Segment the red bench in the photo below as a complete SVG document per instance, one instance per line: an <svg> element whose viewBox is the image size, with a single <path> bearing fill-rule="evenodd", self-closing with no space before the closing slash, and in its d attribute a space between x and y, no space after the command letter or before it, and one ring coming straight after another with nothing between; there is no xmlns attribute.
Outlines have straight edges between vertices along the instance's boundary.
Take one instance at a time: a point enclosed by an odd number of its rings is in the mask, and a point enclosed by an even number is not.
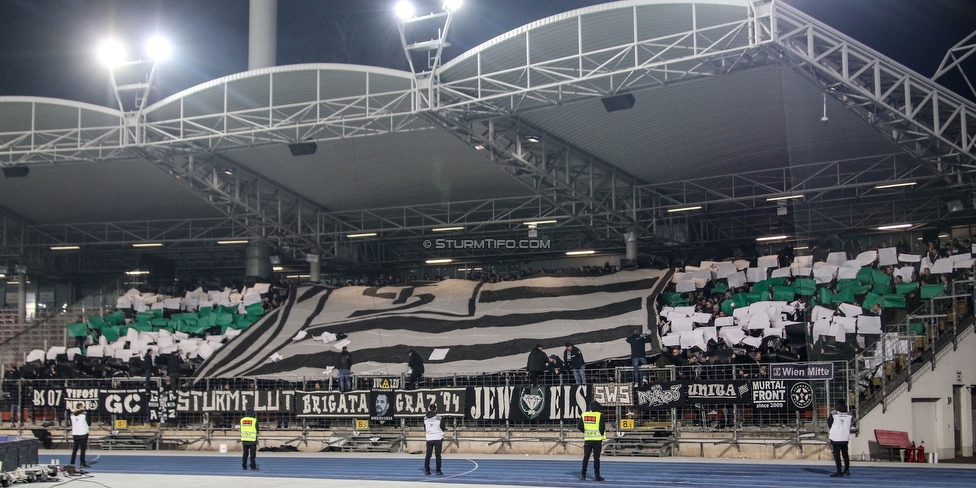
<svg viewBox="0 0 976 488"><path fill-rule="evenodd" d="M879 448L883 448L888 449L889 456L889 460L893 461L897 460L902 461L900 452L898 452L896 457L896 450L905 450L909 460L915 457L911 455L917 448L912 446L907 432L875 429L875 435Z"/></svg>

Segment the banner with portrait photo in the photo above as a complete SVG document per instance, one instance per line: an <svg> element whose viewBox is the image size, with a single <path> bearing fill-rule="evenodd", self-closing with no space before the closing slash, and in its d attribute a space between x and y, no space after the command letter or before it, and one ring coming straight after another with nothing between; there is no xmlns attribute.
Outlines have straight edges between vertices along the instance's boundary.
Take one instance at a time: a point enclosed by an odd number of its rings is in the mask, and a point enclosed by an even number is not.
<svg viewBox="0 0 976 488"><path fill-rule="evenodd" d="M683 382L655 382L653 383L646 383L641 385L635 389L634 399L634 403L638 408L648 410L660 410L683 407L686 403L685 386Z"/></svg>
<svg viewBox="0 0 976 488"><path fill-rule="evenodd" d="M396 405L396 392L393 390L370 390L369 414L371 421L382 422L392 422L397 414Z"/></svg>

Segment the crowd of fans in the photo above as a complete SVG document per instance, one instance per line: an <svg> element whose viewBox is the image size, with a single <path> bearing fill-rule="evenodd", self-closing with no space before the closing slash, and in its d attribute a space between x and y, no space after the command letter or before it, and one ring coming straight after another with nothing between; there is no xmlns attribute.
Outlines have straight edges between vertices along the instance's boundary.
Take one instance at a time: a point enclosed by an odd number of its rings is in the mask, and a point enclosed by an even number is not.
<svg viewBox="0 0 976 488"><path fill-rule="evenodd" d="M758 346L742 342L731 344L720 338L708 340L706 347L665 347L655 364L659 366L676 365L734 364L737 376L741 378L766 377L766 363L805 361L809 359L850 359L863 351L872 338L858 340L853 338L843 341L827 335L808 337L804 323L812 321L811 312L815 305L837 312L839 304L832 301L817 301L822 289L828 290L827 296L842 296L839 289L840 280L835 278L828 282L818 284L816 292L810 295L795 295L784 308L786 321L801 323L798 327L785 326L780 337L765 335L761 329L747 331L748 336L762 339ZM954 239L940 246L938 241L929 242L924 250L921 241L910 246L904 237L895 246L899 255L906 254L921 257L916 263L909 259L903 264L913 267L911 278L906 281L893 265L879 266L876 261L866 266L887 276L890 284L886 286L875 284L860 288L849 303L858 307L864 305L868 292L878 295L898 294L900 284L939 285L939 294L952 295L952 279L966 270L955 270L951 273L931 274L930 269L937 260L958 254L968 254L971 250L971 241ZM753 294L758 292L766 300L773 296L774 286L770 285L768 289L757 290L754 282L738 287L728 287L726 279L708 281L704 286L693 291L677 294L674 282L670 283L665 293L659 296L658 312L675 303L668 303L665 297L670 297L684 305L694 307L695 313L709 314L709 320L700 326L714 326L716 319L731 316L735 306L733 299L737 294ZM904 320L907 311L913 311L921 305L920 287L904 294L905 306L888 310L878 301L861 311L861 315L880 316L884 326ZM887 242L882 242L878 248L862 249L856 241L851 241L845 248L847 259L852 260L865 251L885 249L889 247ZM789 267L793 258L792 249L785 249L778 255L780 267ZM666 318L660 317L657 331L665 335L670 331L670 324ZM791 287L796 277L782 278L782 286ZM970 300L969 307L971 313L973 304Z"/></svg>

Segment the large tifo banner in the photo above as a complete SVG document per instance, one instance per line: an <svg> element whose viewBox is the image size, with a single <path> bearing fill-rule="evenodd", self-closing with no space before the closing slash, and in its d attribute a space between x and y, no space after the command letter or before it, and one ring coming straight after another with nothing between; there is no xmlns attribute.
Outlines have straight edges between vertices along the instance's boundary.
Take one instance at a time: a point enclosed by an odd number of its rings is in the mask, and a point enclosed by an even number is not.
<svg viewBox="0 0 976 488"><path fill-rule="evenodd" d="M406 369L407 351L414 350L425 362L425 375L432 376L503 371L524 367L528 354L540 343L548 354L561 354L567 341L576 344L589 362L629 356L630 347L625 338L656 325L655 299L667 282L670 270L643 269L590 276L560 276L538 275L519 280L491 283L457 279L379 287L349 286L338 288L310 286L296 288L284 305L261 319L207 359L195 375L200 378L273 378L283 376L322 377L324 367L334 365L343 345L347 347L353 358L352 374L400 376Z"/></svg>

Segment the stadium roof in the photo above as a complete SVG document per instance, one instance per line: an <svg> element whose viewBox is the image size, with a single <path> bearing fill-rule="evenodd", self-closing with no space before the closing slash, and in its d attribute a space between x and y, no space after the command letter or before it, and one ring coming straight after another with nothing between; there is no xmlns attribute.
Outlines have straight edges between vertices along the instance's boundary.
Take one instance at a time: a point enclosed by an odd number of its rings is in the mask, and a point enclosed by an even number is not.
<svg viewBox="0 0 976 488"><path fill-rule="evenodd" d="M10 262L28 262L32 268L99 273L132 270L145 250L132 244L163 243L151 253L176 260L182 271L243 269L243 251L216 244L223 239L260 238L291 258L320 253L327 268L420 266L426 259L450 257L457 263L502 259L513 254L505 249L436 249L431 239L526 239L529 221L556 220L537 229L553 247L520 252L520 257L546 257L581 248L621 254L627 233L636 234L642 254L687 252L785 234L795 246L878 232L877 226L904 223L935 230L973 221L976 104L783 3L757 3L741 0L684 1L632 0L594 6L546 18L504 34L451 59L432 74L354 65L322 64L290 65L244 72L207 82L133 112L50 98L0 97L0 164L7 173L29 168L28 176L0 178L0 212L4 217L2 255ZM51 246L80 246L78 251L56 252ZM450 235L433 230L445 227L464 227ZM377 236L358 240L347 235L376 232Z"/></svg>

